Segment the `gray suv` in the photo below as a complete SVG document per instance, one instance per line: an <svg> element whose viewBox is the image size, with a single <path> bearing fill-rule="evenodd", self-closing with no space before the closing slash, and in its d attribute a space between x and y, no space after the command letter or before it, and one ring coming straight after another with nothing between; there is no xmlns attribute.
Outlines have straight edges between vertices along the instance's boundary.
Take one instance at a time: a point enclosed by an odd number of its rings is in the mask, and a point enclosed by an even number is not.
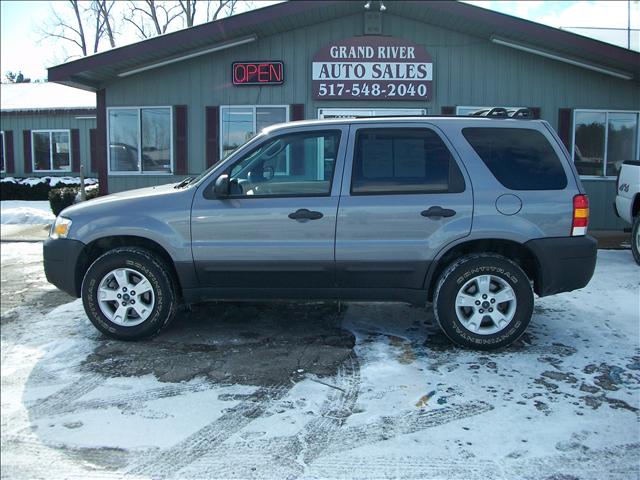
<svg viewBox="0 0 640 480"><path fill-rule="evenodd" d="M431 302L440 327L453 342L470 348L493 349L513 343L525 330L532 317L534 291L540 297L584 287L591 279L596 261L596 241L587 235L588 202L573 164L553 129L544 121L503 118L418 117L293 122L268 128L200 176L174 184L118 193L68 207L58 217L44 246L44 264L48 281L83 301L87 316L102 333L118 339L132 340L156 334L172 320L178 304L231 299L307 299L398 301L422 305Z"/></svg>

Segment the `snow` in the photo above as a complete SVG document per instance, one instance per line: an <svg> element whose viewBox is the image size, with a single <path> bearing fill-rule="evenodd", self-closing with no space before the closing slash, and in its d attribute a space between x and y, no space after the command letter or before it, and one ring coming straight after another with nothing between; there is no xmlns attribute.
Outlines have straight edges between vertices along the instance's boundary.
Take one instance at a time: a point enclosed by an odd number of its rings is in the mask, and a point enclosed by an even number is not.
<svg viewBox="0 0 640 480"><path fill-rule="evenodd" d="M6 225L19 225L23 224L42 225L52 224L55 218L51 210L49 201L34 201L12 200L0 201L0 223Z"/></svg>
<svg viewBox="0 0 640 480"><path fill-rule="evenodd" d="M49 201L4 200L0 202L0 224L7 225L47 225L53 223L55 217L51 210ZM35 185L48 182L53 187L65 185L80 185L80 177L45 177L18 179L11 177L7 177L0 180L0 182L16 183L34 186ZM86 192L90 192L98 187L98 181L94 178L85 178ZM76 201L80 201L80 194L79 191L76 197Z"/></svg>
<svg viewBox="0 0 640 480"><path fill-rule="evenodd" d="M47 183L52 187L55 187L59 185L80 185L80 177L60 176L44 176L42 177L16 178L12 177L7 177L0 179L0 183L4 182L11 183L15 183L33 186L38 184ZM85 185L93 185L98 183L97 178L85 178Z"/></svg>
<svg viewBox="0 0 640 480"><path fill-rule="evenodd" d="M43 83L31 83L9 84L4 83L0 85L0 107L3 112L20 111L29 111L53 109L96 109L96 98L95 93L54 83L45 82Z"/></svg>
<svg viewBox="0 0 640 480"><path fill-rule="evenodd" d="M100 348L115 348L114 361L153 362L138 353L186 345L185 364L206 340L186 332L180 344L180 326L152 341L138 343L106 341L90 324L79 299L44 312L26 303L3 315L2 342L2 412L3 474L13 478L105 478L129 475L141 478L312 478L537 479L541 478L620 479L636 478L640 431L637 409L640 405L640 275L629 251L599 251L595 275L586 289L537 299L534 316L525 338L518 346L495 352L474 352L449 346L434 327L424 325L427 310L399 304L349 303L341 325L357 337L352 358L334 375L320 379L294 368L283 396L243 402L242 398L266 387L212 382L200 376L184 382L161 382L152 374L106 377L88 369ZM40 244L2 244L2 265L35 262L41 254ZM218 369L220 360L212 352L211 369ZM42 282L43 293L53 294L54 288ZM232 328L223 343L237 338ZM241 317L244 324L258 321Z"/></svg>

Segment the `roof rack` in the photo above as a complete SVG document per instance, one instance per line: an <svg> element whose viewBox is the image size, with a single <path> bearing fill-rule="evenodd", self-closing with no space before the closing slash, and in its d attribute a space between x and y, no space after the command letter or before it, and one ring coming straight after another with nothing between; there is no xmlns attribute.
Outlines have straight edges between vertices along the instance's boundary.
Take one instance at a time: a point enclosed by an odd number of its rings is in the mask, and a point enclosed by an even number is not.
<svg viewBox="0 0 640 480"><path fill-rule="evenodd" d="M533 112L529 108L509 109L509 110L503 107L491 107L493 108L484 109L469 113L469 116L478 116L494 118L506 118L529 119L533 119Z"/></svg>

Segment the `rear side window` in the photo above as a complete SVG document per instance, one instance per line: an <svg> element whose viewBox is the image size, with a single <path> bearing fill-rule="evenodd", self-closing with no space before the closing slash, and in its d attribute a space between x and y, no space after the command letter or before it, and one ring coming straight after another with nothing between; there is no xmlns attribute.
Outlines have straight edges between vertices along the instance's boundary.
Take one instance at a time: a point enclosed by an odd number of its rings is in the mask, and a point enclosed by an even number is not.
<svg viewBox="0 0 640 480"><path fill-rule="evenodd" d="M388 194L435 193L460 192L464 190L464 180L458 166L440 137L431 129L395 129L362 129L358 131L356 139L351 189L351 194Z"/></svg>
<svg viewBox="0 0 640 480"><path fill-rule="evenodd" d="M507 188L514 190L557 190L564 189L567 185L567 178L559 158L546 138L540 132L530 129L508 128L464 128L461 132L498 181Z"/></svg>

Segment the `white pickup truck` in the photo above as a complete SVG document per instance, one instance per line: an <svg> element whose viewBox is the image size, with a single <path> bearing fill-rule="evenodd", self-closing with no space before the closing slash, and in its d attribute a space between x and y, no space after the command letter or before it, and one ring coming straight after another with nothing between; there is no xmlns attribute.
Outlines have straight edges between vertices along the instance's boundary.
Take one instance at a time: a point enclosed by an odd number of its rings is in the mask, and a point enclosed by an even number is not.
<svg viewBox="0 0 640 480"><path fill-rule="evenodd" d="M632 225L631 248L635 260L640 266L640 165L640 161L627 160L623 163L619 173L616 185L617 187L617 194L615 204L615 211L617 215Z"/></svg>

